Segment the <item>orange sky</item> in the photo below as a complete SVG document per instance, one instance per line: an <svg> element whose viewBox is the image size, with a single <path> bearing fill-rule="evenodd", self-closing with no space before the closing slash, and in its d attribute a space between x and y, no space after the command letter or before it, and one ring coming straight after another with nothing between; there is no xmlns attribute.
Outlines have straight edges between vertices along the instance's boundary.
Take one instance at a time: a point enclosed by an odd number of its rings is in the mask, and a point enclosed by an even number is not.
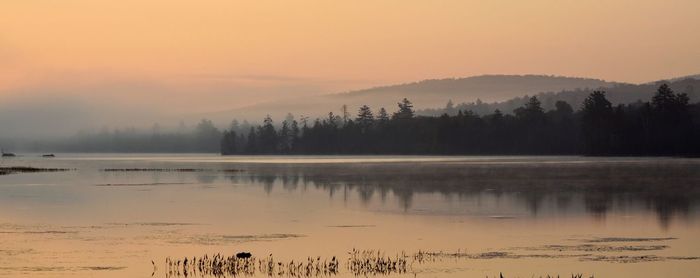
<svg viewBox="0 0 700 278"><path fill-rule="evenodd" d="M700 1L406 1L343 1L121 0L23 0L0 3L0 94L6 96L32 93L92 95L108 98L134 96L158 98L177 94L180 105L186 105L203 94L237 102L241 105L226 104L228 108L282 96L327 93L377 85L413 81L428 78L458 77L490 73L529 73L592 77L618 81L642 82L700 72ZM223 105L202 103L202 110L223 109Z"/></svg>

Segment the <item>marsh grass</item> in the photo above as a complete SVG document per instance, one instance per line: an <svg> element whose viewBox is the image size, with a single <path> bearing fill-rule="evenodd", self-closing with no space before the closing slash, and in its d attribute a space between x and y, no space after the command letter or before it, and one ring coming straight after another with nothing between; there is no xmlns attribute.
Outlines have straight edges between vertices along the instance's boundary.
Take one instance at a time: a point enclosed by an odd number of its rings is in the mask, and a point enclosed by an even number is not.
<svg viewBox="0 0 700 278"><path fill-rule="evenodd" d="M269 276L305 277L320 276L330 276L339 273L339 261L334 257L327 259L319 257L309 257L305 260L297 261L288 261L276 260L272 254L264 258L257 258L247 253L240 253L236 255L224 256L218 253L212 256L206 255L199 258L195 257L174 260L166 257L166 277L181 276L211 276L218 277L253 276L257 274ZM154 275L157 268L154 262ZM247 254L247 256L240 256L240 254Z"/></svg>
<svg viewBox="0 0 700 278"><path fill-rule="evenodd" d="M288 277L319 277L340 275L343 269L353 276L380 276L397 275L411 273L416 274L412 268L415 263L419 264L435 262L444 257L471 257L462 252L450 253L422 251L409 255L404 252L390 256L379 250L363 250L353 249L347 253L348 257L342 270L340 261L336 256L330 258L314 257L309 257L305 259L287 261L275 259L272 254L262 258L258 258L247 252L243 252L227 256L219 254L196 257L177 259L165 258L165 277L172 277L226 277L249 276ZM558 278L567 277L557 275L537 276L530 277L551 278ZM583 274L571 274L571 278L584 278ZM152 276L159 270L156 263L152 261L154 269ZM499 273L495 278L505 278L504 273ZM502 257L504 254L493 254L493 258ZM585 278L593 278L593 276L586 276Z"/></svg>
<svg viewBox="0 0 700 278"><path fill-rule="evenodd" d="M354 249L349 253L349 257L347 263L347 269L356 276L361 275L365 276L370 275L385 274L406 273L409 266L407 260L408 256L403 252L394 256L386 256L381 250L360 250Z"/></svg>

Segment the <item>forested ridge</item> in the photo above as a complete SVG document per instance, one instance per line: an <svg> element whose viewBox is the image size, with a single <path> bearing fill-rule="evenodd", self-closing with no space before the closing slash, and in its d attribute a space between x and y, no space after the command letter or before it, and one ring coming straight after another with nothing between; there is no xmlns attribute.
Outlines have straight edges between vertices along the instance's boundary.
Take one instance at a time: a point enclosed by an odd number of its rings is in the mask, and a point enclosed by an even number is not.
<svg viewBox="0 0 700 278"><path fill-rule="evenodd" d="M608 155L651 155L688 156L700 154L700 104L690 104L687 93L677 93L664 83L658 88L649 101L614 105L607 99L605 91L593 91L576 110L565 101L557 101L553 109L546 112L537 96L530 97L524 105L515 109L511 115L497 109L490 114L478 115L470 111L459 110L456 115L426 116L416 116L412 103L407 98L398 103L398 109L390 114L383 108L373 110L364 104L354 116L346 112L337 115L331 112L326 118L311 121L306 118L297 120L290 116L277 126L269 116L265 118L262 125L252 126L245 133L234 123L230 129L224 131L221 141L221 153L225 155L240 154L441 154L445 155L474 154L554 155L559 154Z"/></svg>
<svg viewBox="0 0 700 278"><path fill-rule="evenodd" d="M466 111L471 111L477 114L482 115L490 114L497 109L501 111L512 111L528 101L531 96L536 96L545 110L554 110L556 101L564 101L577 108L581 106L586 98L594 91L601 90L605 90L607 99L614 105L648 101L654 94L657 88L662 84L666 84L677 93L684 93L688 96L691 103L700 102L700 93L694 88L700 88L700 77L696 76L689 76L667 81L660 81L638 84L634 84L616 83L610 86L586 87L581 87L573 89L566 89L558 91L543 91L535 94L525 95L522 94L516 97L493 102L485 101L479 98L469 102L460 102L455 99L449 99L446 104L441 107L435 105L431 108L417 109L416 114L424 116L439 116L446 113L449 115L456 115L459 110Z"/></svg>

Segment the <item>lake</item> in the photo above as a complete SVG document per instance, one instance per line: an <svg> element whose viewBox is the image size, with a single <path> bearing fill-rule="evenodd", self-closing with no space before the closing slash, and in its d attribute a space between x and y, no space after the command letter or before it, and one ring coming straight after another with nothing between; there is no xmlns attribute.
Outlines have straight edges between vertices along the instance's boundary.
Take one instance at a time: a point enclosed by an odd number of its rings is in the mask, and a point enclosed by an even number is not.
<svg viewBox="0 0 700 278"><path fill-rule="evenodd" d="M526 277L580 273L587 277L690 277L700 272L700 159L491 156L443 157L421 156L226 156L199 154L59 154L53 159L30 154L0 160L0 167L17 166L71 169L63 172L17 173L0 176L0 276L15 277L216 277L207 273L186 273L165 262L217 254L229 257L245 250L258 259L270 260L270 255L284 266L269 273L256 269L252 276L324 276L355 277L357 270L348 269L353 249L362 256L405 260L406 267L375 273L398 277L499 277ZM334 255L341 264L333 274L319 272L291 273L289 262L307 262L309 257L329 261Z"/></svg>

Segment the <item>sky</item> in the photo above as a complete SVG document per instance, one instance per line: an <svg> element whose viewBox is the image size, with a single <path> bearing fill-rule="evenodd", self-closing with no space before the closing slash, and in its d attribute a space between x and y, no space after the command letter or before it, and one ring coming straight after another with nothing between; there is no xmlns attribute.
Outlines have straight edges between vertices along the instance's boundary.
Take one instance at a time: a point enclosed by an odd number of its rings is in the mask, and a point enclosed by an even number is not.
<svg viewBox="0 0 700 278"><path fill-rule="evenodd" d="M448 1L303 1L163 0L23 0L0 2L0 102L33 103L86 103L94 107L120 104L139 110L159 110L165 113L196 113L229 109L282 98L294 98L432 78L460 77L484 74L548 74L595 78L634 83L700 73L700 1L595 1Z"/></svg>

